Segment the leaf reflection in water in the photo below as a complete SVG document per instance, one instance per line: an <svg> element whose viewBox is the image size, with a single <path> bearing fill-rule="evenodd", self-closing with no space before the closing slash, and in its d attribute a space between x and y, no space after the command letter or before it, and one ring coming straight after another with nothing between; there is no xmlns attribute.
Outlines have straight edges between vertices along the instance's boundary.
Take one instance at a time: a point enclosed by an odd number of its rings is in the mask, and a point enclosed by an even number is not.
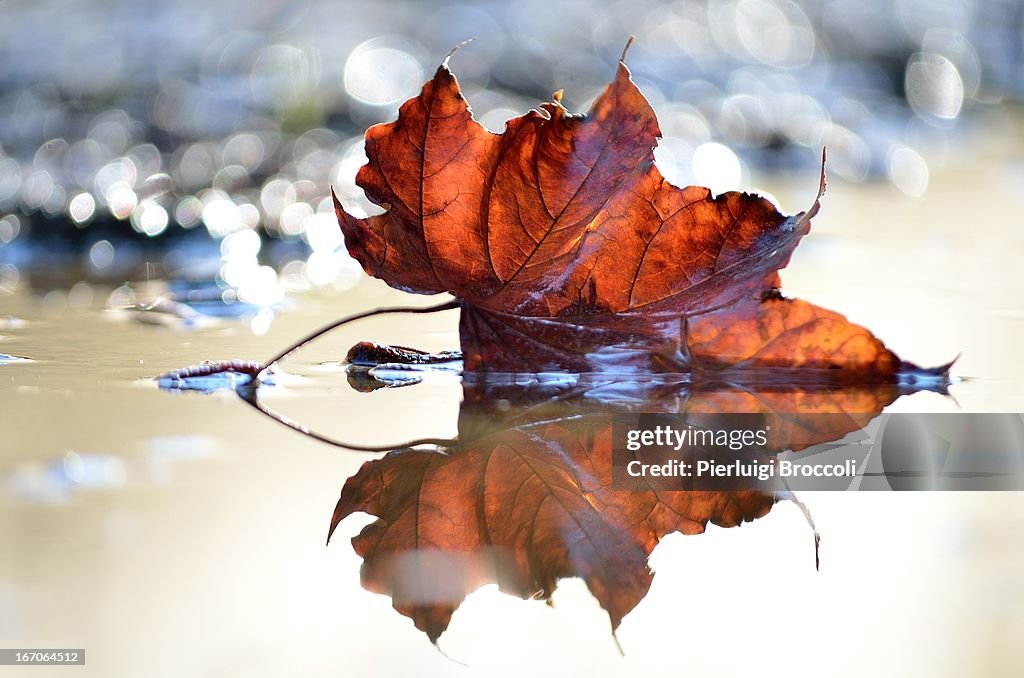
<svg viewBox="0 0 1024 678"><path fill-rule="evenodd" d="M391 596L395 610L406 616L436 644L467 594L495 582L501 591L526 599L550 599L559 579L579 576L609 615L613 631L646 595L654 578L647 559L661 539L669 533L701 534L709 523L730 528L766 515L778 500L795 499L789 494L758 491L667 491L648 484L639 490L616 489L612 483L612 417L624 413L681 413L688 418L723 412L760 413L771 426L770 450L797 449L835 440L862 427L908 389L897 384L779 386L764 382L754 388L733 383L699 384L680 378L541 377L506 377L465 375L457 441L433 450L400 448L366 464L345 483L331 522L328 540L343 518L360 511L378 518L351 540L362 559L362 584L367 590Z"/></svg>

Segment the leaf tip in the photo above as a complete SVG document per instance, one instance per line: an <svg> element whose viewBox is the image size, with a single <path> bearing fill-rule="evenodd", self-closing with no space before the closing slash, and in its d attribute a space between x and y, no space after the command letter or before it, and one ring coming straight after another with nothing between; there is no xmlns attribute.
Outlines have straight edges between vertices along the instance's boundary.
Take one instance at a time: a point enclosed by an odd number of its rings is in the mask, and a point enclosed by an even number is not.
<svg viewBox="0 0 1024 678"><path fill-rule="evenodd" d="M343 497L339 498L332 516L331 522L329 528L325 546L329 546L332 537L340 523L346 515Z"/></svg>
<svg viewBox="0 0 1024 678"><path fill-rule="evenodd" d="M805 217L807 221L816 216L820 209L820 201L827 189L826 166L827 154L826 147L823 146L822 150L818 190L814 202L807 212Z"/></svg>
<svg viewBox="0 0 1024 678"><path fill-rule="evenodd" d="M827 152L827 147L823 146L822 149L820 175L819 184L819 188L817 196L819 200L824 194L827 188L826 170Z"/></svg>
<svg viewBox="0 0 1024 678"><path fill-rule="evenodd" d="M617 635L616 629L612 629L612 639L620 657L625 657L625 653L619 639Z"/></svg>
<svg viewBox="0 0 1024 678"><path fill-rule="evenodd" d="M896 371L896 382L902 386L910 387L916 390L930 390L946 394L946 389L955 379L949 374L952 367L961 357L959 353L955 358L941 365L933 367L924 368L907 361L900 362Z"/></svg>
<svg viewBox="0 0 1024 678"><path fill-rule="evenodd" d="M357 235L354 231L351 235L348 231L349 230L351 215L348 214L336 193L332 184L330 189L336 217L343 232L348 238L353 238Z"/></svg>
<svg viewBox="0 0 1024 678"><path fill-rule="evenodd" d="M625 60L628 52L630 48L636 40L636 35L630 35L624 48L621 54L619 61L621 64L625 65Z"/></svg>
<svg viewBox="0 0 1024 678"><path fill-rule="evenodd" d="M447 69L449 66L449 62L452 56L460 49L464 46L476 40L476 37L471 37L460 42L451 48L444 58L441 63L441 67Z"/></svg>
<svg viewBox="0 0 1024 678"><path fill-rule="evenodd" d="M808 230L810 220L816 216L820 210L821 205L820 201L824 194L827 187L826 172L826 149L823 145L822 152L819 179L819 186L813 204L805 211L798 214L792 222L792 230L802 230L806 227Z"/></svg>

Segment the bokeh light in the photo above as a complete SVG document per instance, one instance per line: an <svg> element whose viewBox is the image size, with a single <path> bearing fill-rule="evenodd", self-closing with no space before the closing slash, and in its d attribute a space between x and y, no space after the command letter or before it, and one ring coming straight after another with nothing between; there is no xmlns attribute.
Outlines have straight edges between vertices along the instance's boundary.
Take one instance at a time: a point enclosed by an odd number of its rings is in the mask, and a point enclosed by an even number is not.
<svg viewBox="0 0 1024 678"><path fill-rule="evenodd" d="M8 3L0 30L0 152L0 264L18 272L21 285L44 260L47 281L82 268L54 265L57 256L86 258L83 275L108 282L159 275L211 280L224 303L277 304L284 289L347 289L364 277L347 252L333 214L332 188L349 212L362 217L381 213L354 181L366 159L362 136L368 125L392 120L454 46L474 37L450 61L478 121L495 132L563 87L569 110L584 110L606 85L629 35L637 35L626 62L659 116L663 137L654 153L662 172L673 184L704 184L716 192L752 189L768 173L805 177L816 170L822 146L828 147L830 182L885 182L909 198L927 195L933 172L949 160L980 121L994 120L1023 95L1020 13L1005 3L845 0L827 3L768 0L595 2L526 0L480 5L451 1L403 4L400 11L364 3L336 22L333 9L310 2L288 3L241 18L189 0L167 12L142 12L126 0L112 0L109 13ZM72 278L53 302L67 307ZM195 16L186 33L172 22ZM266 329L271 316L264 314L251 327ZM152 36L173 35L156 49Z"/></svg>
<svg viewBox="0 0 1024 678"><path fill-rule="evenodd" d="M727 146L714 142L702 144L693 152L692 167L694 182L699 185L706 186L715 194L738 189L741 183L742 175L742 168L739 160L733 151Z"/></svg>
<svg viewBox="0 0 1024 678"><path fill-rule="evenodd" d="M95 269L100 270L106 269L113 263L115 252L113 245L106 239L97 242L90 247L88 253L88 257L91 264Z"/></svg>
<svg viewBox="0 0 1024 678"><path fill-rule="evenodd" d="M88 222L94 217L96 206L96 202L92 195L85 192L81 192L72 197L68 204L67 211L69 216L75 223L80 225Z"/></svg>
<svg viewBox="0 0 1024 678"><path fill-rule="evenodd" d="M344 69L344 86L347 93L360 102L377 106L388 105L400 103L416 93L422 84L424 77L424 68L411 53L391 44L401 45L404 41L395 41L384 38L375 38L355 47L346 62Z"/></svg>
<svg viewBox="0 0 1024 678"><path fill-rule="evenodd" d="M929 179L929 170L928 165L921 155L909 147L897 144L889 152L889 176L894 185L901 191L909 196L920 197L924 195L928 187Z"/></svg>

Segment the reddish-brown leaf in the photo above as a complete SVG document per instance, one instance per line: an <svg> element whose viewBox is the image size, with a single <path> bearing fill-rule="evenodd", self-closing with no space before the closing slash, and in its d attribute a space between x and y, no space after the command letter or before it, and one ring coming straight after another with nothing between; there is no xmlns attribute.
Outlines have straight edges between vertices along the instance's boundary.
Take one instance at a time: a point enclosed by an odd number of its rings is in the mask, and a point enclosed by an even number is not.
<svg viewBox="0 0 1024 678"><path fill-rule="evenodd" d="M687 339L689 350L700 361L715 363L732 368L780 368L826 370L837 370L841 373L868 372L880 374L893 373L900 365L899 359L865 328L851 323L842 315L800 300L772 297L756 303L742 303L711 313L695 316L687 325Z"/></svg>
<svg viewBox="0 0 1024 678"><path fill-rule="evenodd" d="M556 100L509 121L503 134L492 134L475 121L447 64L443 64L417 97L403 104L396 122L374 126L365 134L368 161L355 180L386 212L362 220L349 215L335 197L336 212L349 250L367 272L398 288L421 293L450 292L463 302L462 338L467 371L547 370L600 371L609 369L687 371L702 366L791 368L833 371L855 381L887 378L901 367L900 361L866 330L833 313L803 303L779 300L777 271L785 265L820 207L817 198L809 210L788 218L762 197L736 191L714 196L705 187L674 187L658 172L652 151L661 133L653 110L620 62L615 78L584 116L571 114ZM822 171L818 199L825 190Z"/></svg>
<svg viewBox="0 0 1024 678"><path fill-rule="evenodd" d="M738 289L757 286L764 277L784 265L797 241L806 233L811 212L787 219L766 200L749 194L727 193L715 198L703 187L680 189L666 182L654 164L653 149L661 132L653 111L621 63L616 77L585 116L570 114L556 101L509 121L504 135L491 134L474 120L451 71L443 64L419 96L402 106L397 122L371 127L366 136L367 163L356 179L372 201L389 208L383 215L357 220L335 205L350 251L370 273L410 292L448 292L485 309L530 316L559 317L608 313L680 314L703 310L736 296Z"/></svg>

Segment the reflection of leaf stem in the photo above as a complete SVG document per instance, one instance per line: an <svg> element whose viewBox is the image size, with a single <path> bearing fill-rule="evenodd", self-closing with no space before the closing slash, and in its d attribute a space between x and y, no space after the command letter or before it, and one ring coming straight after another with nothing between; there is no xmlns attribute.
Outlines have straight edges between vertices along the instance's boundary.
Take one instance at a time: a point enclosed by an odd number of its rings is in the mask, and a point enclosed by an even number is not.
<svg viewBox="0 0 1024 678"><path fill-rule="evenodd" d="M242 400L266 416L291 429L319 441L334 446L354 451L369 452L390 452L398 448L410 448L429 445L435 447L439 453L445 448L452 447L458 439L428 438L423 438L400 444L390 444L378 446L368 446L346 443L317 432L282 415L271 410L258 400L259 381L255 386L247 386L237 389L236 392Z"/></svg>

